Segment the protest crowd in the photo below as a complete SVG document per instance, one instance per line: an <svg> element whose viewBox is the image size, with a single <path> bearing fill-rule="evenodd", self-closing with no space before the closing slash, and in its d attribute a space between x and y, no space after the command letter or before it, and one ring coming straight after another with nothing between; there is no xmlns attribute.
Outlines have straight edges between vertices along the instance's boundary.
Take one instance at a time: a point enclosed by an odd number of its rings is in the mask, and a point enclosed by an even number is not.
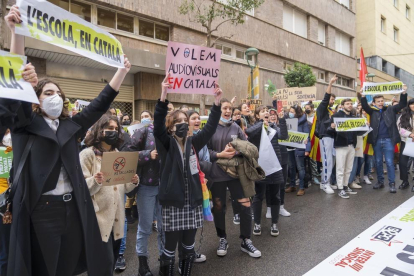
<svg viewBox="0 0 414 276"><path fill-rule="evenodd" d="M285 193L294 193L298 196L306 196L306 189L317 184L327 195L349 200L364 185L372 185L373 189L388 188L390 193L405 192L410 188L409 177L412 157L403 154L406 148L414 152L414 99L407 101L406 85L402 89L399 99L387 106L382 94L375 95L370 103L361 89L356 100L345 98L335 105L336 96L331 92L336 76L332 78L324 96L317 106L312 101L280 109L276 95L272 102L256 105L252 111L249 102L238 105L236 97L229 100L233 91L222 91L217 82L210 88L214 102L206 122L202 123L200 113L185 106L177 107L167 100L169 89L174 89L169 72L160 86L160 96L154 110L142 111L137 121L132 121L132 116L114 108L112 104L131 65L125 55L122 65L98 96L81 110L72 110L59 84L50 79L38 79L35 67L29 63L24 65L21 78L32 85L39 103L0 97L0 134L6 153L13 152L13 164L9 178L0 178L0 192L8 198L1 208L0 233L0 276L27 275L76 275L87 271L88 275L109 275L126 269L125 253L127 226L139 220L135 246L139 264L138 276L149 276L159 269L159 275L190 275L194 264L207 261L207 256L195 250L197 231L203 228L204 221L214 221L217 234L217 256L225 257L229 247L227 236L238 234L226 231L226 204L232 204L234 224L240 225L240 250L255 259L262 256L261 250L253 245L252 236L261 236L263 218L271 220L269 234L274 237L281 235L278 228L279 216L289 217L289 202L285 202ZM108 176L105 159L123 152L131 153L138 165L126 176ZM14 5L5 19L12 36L11 53L24 56L24 37L16 32L17 24L22 22L20 10ZM159 268L149 268L149 236L157 231ZM396 181L395 173L399 166L401 182ZM266 214L262 214L263 200L268 208ZM375 172L377 181L373 183Z"/></svg>

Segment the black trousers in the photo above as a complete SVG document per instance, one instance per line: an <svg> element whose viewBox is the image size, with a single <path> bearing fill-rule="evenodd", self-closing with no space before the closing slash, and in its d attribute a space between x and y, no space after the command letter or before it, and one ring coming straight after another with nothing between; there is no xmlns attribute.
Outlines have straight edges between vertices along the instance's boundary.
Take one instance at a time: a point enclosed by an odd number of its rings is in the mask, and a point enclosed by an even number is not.
<svg viewBox="0 0 414 276"><path fill-rule="evenodd" d="M165 250L172 252L176 251L177 245L180 241L181 244L178 244L179 247L180 259L183 257L185 258L186 255L191 254L195 252L194 248L195 240L197 229L189 229L191 230L173 231L164 232L165 236L165 242L164 246ZM188 247L192 247L192 249L188 249Z"/></svg>
<svg viewBox="0 0 414 276"><path fill-rule="evenodd" d="M408 169L409 171L408 165L407 165L410 158L409 156L406 156L401 153L404 151L405 146L405 142L402 141L401 143L399 159L400 178L403 181L408 181ZM410 139L412 138L407 138Z"/></svg>
<svg viewBox="0 0 414 276"><path fill-rule="evenodd" d="M3 224L1 215L0 217L0 276L6 276L7 274L7 268L8 258L9 246L10 236L11 224Z"/></svg>
<svg viewBox="0 0 414 276"><path fill-rule="evenodd" d="M108 260L112 261L108 263L104 263L101 265L105 265L107 268L107 274L105 275L112 275L115 267L116 261L119 255L119 251L121 244L122 239L119 239L115 241L114 238L113 232L111 232L111 234L108 240L108 242L102 242L104 243L104 247L106 251L107 257L108 255Z"/></svg>
<svg viewBox="0 0 414 276"><path fill-rule="evenodd" d="M280 205L284 205L285 193L285 189L287 181L288 175L288 164L284 164L286 165L282 165L282 170L284 179L284 183L281 185L280 186Z"/></svg>
<svg viewBox="0 0 414 276"><path fill-rule="evenodd" d="M244 198L244 193L241 184L239 180L230 180L232 181L216 182L214 183L211 189L213 201L213 206L212 213L213 213L216 230L218 237L223 238L227 238L225 222L226 206L226 199L227 187L229 187L230 194L232 199L237 206L240 216L240 239L250 238L252 229L251 207L246 207L237 200Z"/></svg>
<svg viewBox="0 0 414 276"><path fill-rule="evenodd" d="M254 220L256 224L261 224L262 207L262 203L266 192L266 196L269 197L268 201L268 205L271 209L272 223L278 223L280 207L280 184L276 184L274 183L270 184L265 181L257 182L255 184L256 195L254 196L253 203Z"/></svg>
<svg viewBox="0 0 414 276"><path fill-rule="evenodd" d="M72 276L78 263L84 245L83 238L83 233L79 213L74 199L68 202L39 202L32 213L31 220L31 245L32 267L33 275L52 276Z"/></svg>

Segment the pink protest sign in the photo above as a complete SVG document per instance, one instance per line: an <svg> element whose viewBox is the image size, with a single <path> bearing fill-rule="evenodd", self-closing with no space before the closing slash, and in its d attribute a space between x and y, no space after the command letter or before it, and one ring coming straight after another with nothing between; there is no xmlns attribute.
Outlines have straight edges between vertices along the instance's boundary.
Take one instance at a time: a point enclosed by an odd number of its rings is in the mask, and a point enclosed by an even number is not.
<svg viewBox="0 0 414 276"><path fill-rule="evenodd" d="M168 45L166 63L166 74L170 74L169 82L172 84L172 88L168 89L168 93L201 94L214 94L214 88L219 76L221 55L221 50L199 46L179 43L169 41Z"/></svg>

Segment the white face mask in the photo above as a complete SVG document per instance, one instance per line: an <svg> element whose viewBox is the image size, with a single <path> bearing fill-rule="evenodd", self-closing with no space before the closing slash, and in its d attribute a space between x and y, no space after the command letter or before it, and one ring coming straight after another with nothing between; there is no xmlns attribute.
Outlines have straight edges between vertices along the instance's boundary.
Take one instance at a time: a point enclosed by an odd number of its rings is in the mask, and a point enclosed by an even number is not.
<svg viewBox="0 0 414 276"><path fill-rule="evenodd" d="M2 141L3 145L5 145L7 147L11 147L12 145L11 137L11 133L8 133L8 134L4 136Z"/></svg>
<svg viewBox="0 0 414 276"><path fill-rule="evenodd" d="M43 102L41 108L47 115L49 117L52 119L57 119L61 115L63 108L63 99L57 94L48 97L43 100Z"/></svg>

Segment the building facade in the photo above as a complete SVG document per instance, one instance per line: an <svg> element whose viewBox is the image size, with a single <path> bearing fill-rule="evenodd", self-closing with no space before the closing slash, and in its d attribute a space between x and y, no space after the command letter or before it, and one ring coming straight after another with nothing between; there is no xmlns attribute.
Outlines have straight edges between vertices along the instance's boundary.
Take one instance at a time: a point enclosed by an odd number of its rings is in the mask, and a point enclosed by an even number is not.
<svg viewBox="0 0 414 276"><path fill-rule="evenodd" d="M245 50L253 46L260 51L257 63L260 69L260 96L264 104L271 104L271 96L264 90L269 79L279 88L286 87L283 75L288 67L296 61L310 65L317 78L317 99L321 99L331 77L336 73L339 78L332 91L339 96L355 96L356 56L356 0L288 0L266 0L261 6L245 15L245 24L236 26L226 23L219 28L218 36L231 36L231 40L218 40L216 47L222 50L222 58L219 82L227 98L238 96L239 102L248 95L248 79L250 69L245 58ZM137 118L142 110L153 110L160 93L160 85L164 77L167 44L169 40L198 45L206 45L206 32L200 24L190 22L188 16L179 14L178 8L182 0L96 0L92 1L80 0L48 0L51 2L112 33L121 43L132 65L131 72L127 77L116 100L115 106ZM37 69L39 75L56 79L71 100L81 99L88 100L93 99L114 73L115 69L42 42L26 38L26 54ZM168 98L177 106L185 104L195 109L199 106L199 95L171 94ZM4 30L2 21L1 47L8 50L10 43L9 33ZM206 102L207 107L213 103L213 98L207 95ZM11 7L13 0L9 0L6 6Z"/></svg>
<svg viewBox="0 0 414 276"><path fill-rule="evenodd" d="M385 82L399 80L403 81L408 87L408 95L414 96L413 92L414 78L414 52L411 46L411 39L414 39L414 21L411 8L414 8L414 0L388 0L384 1L366 0L357 0L357 43L358 47L363 47L367 66L369 73L375 74L375 78L369 79L375 82ZM358 49L358 58L360 57L360 53Z"/></svg>

